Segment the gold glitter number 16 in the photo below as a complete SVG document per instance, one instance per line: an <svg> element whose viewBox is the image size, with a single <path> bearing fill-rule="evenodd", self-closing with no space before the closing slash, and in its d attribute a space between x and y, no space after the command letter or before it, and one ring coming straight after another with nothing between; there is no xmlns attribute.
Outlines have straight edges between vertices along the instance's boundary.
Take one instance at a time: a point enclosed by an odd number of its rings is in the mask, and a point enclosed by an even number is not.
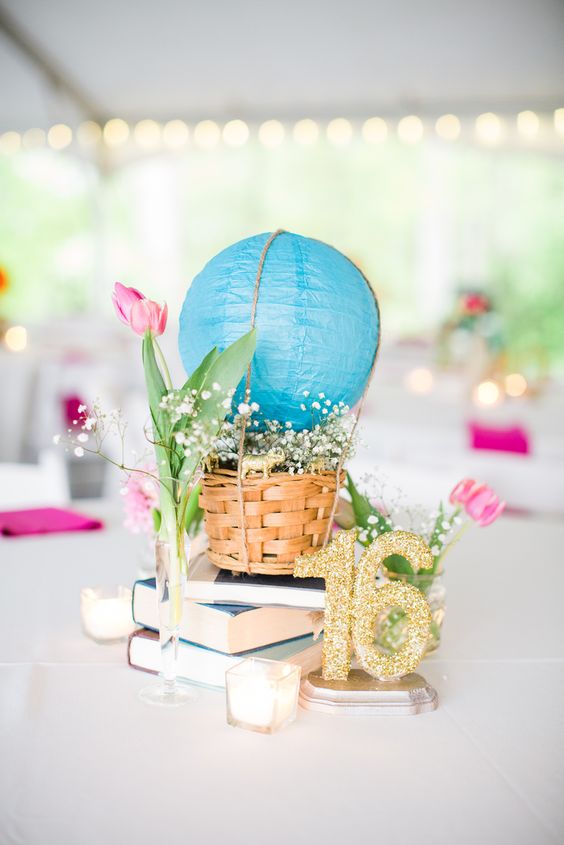
<svg viewBox="0 0 564 845"><path fill-rule="evenodd" d="M355 553L356 530L339 532L329 546L310 555L302 555L295 559L294 577L323 577L326 583L326 598L322 674L325 680L346 680L349 674L351 657L351 639L359 662L370 675L382 679L398 678L413 671L422 658L428 638L431 621L431 612L428 602L420 591L412 585L396 581L377 588L375 580L378 570L390 555L399 554L409 560L415 570L431 568L434 562L430 549L417 535L402 531L394 531L380 535L363 553L355 570ZM374 629L377 616L391 606L404 610L408 617L408 626L405 643L397 653L391 655L383 653L374 644Z"/></svg>

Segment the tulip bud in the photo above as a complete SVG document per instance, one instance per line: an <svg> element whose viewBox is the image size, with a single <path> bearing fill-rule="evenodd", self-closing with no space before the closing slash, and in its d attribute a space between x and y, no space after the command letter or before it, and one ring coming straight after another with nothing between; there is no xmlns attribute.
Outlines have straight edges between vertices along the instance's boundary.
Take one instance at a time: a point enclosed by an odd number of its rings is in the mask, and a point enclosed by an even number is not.
<svg viewBox="0 0 564 845"><path fill-rule="evenodd" d="M155 336L159 336L164 333L166 326L168 314L168 309L166 303L162 306L151 300L143 299L134 303L131 309L130 320L130 324L133 331L142 336L148 329Z"/></svg>
<svg viewBox="0 0 564 845"><path fill-rule="evenodd" d="M130 318L132 306L136 302L144 299L143 293L132 287L127 287L117 281L114 287L114 291L112 295L112 300L118 317L125 325L130 325Z"/></svg>

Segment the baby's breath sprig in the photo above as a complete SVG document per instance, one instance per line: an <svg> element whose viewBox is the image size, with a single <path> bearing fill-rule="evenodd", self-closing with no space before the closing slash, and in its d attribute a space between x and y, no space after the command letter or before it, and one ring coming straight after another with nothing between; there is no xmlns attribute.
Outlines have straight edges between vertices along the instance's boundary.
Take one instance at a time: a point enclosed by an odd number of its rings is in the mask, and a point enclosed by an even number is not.
<svg viewBox="0 0 564 845"><path fill-rule="evenodd" d="M277 467L277 471L300 475L312 471L335 471L340 463L354 454L356 439L351 434L354 423L349 407L342 402L333 403L320 392L310 403L311 428L296 430L291 422L261 418L257 403L241 403L232 422L226 422L212 448L223 466L236 467L242 425L245 418L245 431L244 450L246 454L259 455L273 450L282 451L286 459ZM307 405L302 401L299 409L307 411ZM310 392L306 391L303 398L308 398Z"/></svg>

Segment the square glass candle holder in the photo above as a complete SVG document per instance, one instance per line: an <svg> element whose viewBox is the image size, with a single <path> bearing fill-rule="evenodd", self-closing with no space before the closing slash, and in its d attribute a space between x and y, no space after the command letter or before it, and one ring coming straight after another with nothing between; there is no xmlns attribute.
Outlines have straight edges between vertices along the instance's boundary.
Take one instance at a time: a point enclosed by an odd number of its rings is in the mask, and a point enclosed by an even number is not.
<svg viewBox="0 0 564 845"><path fill-rule="evenodd" d="M81 590L80 597L81 615L84 632L92 639L99 643L108 643L124 641L136 626L132 617L132 595L131 590L123 586L115 587L86 587Z"/></svg>
<svg viewBox="0 0 564 845"><path fill-rule="evenodd" d="M301 671L300 667L292 664L250 657L244 660L226 672L227 721L230 725L264 733L273 733L296 719Z"/></svg>

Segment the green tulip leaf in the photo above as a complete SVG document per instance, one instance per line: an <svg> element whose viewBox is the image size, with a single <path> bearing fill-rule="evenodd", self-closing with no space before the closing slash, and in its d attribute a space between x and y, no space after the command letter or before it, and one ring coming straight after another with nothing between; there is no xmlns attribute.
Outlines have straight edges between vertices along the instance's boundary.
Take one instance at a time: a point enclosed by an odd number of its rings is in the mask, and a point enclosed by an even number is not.
<svg viewBox="0 0 564 845"><path fill-rule="evenodd" d="M198 421L204 428L208 442L212 442L217 436L224 420L230 410L223 405L227 393L235 390L245 373L253 357L256 346L256 329L252 329L219 354L209 353L189 379L188 386L192 378L200 382L199 387L188 388L197 390L198 412ZM180 473L180 480L183 485L189 484L194 472L206 453L195 448L190 455L185 456ZM214 391L213 384L219 384L221 389ZM206 399L201 395L206 392Z"/></svg>

